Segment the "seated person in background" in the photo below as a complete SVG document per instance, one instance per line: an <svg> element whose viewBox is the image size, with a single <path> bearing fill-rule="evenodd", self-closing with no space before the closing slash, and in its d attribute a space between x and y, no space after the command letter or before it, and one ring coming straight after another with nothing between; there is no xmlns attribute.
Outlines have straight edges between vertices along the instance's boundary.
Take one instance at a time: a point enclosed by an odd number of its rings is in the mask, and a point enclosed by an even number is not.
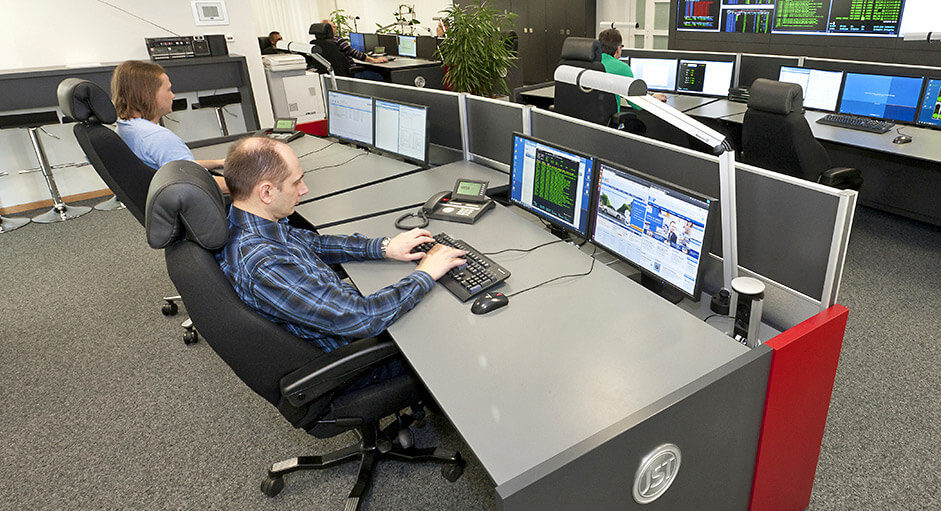
<svg viewBox="0 0 941 511"><path fill-rule="evenodd" d="M216 257L222 270L233 283L238 296L249 306L271 321L328 352L355 339L378 335L418 303L434 287L434 282L449 270L465 263L461 258L466 252L436 244L427 254L410 252L419 243L434 241L427 230L414 229L391 238L369 239L362 235L338 236L319 235L307 230L291 227L286 220L307 190L298 158L288 145L263 137L249 137L233 145L227 155L225 176L233 201L229 214L229 240ZM347 261L385 258L400 261L422 260L414 271L399 281L365 297L352 285L342 280L328 265Z"/></svg>
<svg viewBox="0 0 941 511"><path fill-rule="evenodd" d="M261 49L261 54L275 54L280 52L276 47L277 42L283 39L281 35L278 31L271 31L268 36L268 44L263 46Z"/></svg>
<svg viewBox="0 0 941 511"><path fill-rule="evenodd" d="M372 63L381 63L389 61L386 57L373 57L352 47L350 41L346 38L339 37L336 27L332 21L324 19L320 22L329 24L332 27L334 35L334 41L337 45L340 51L345 55L350 67L354 66L354 59ZM364 79L378 81L384 81L381 74L372 70L362 70L355 73L353 77Z"/></svg>
<svg viewBox="0 0 941 511"><path fill-rule="evenodd" d="M111 82L112 99L118 115L117 132L120 137L137 157L148 166L158 169L170 161L181 160L194 161L208 169L218 169L223 167L224 160L196 160L190 150L178 136L158 123L163 115L172 112L172 103L175 96L171 89L171 82L161 66L157 64L143 61L126 61L115 69ZM224 193L228 192L222 177L216 176L215 179Z"/></svg>
<svg viewBox="0 0 941 511"><path fill-rule="evenodd" d="M605 30L600 33L598 39L601 44L601 52L602 50L601 63L605 68L605 72L633 78L633 72L628 64L620 60L622 47L623 47L621 34L617 29L611 28ZM666 102L667 98L664 94L654 93L653 96L662 102ZM620 96L618 96L618 112L620 112Z"/></svg>

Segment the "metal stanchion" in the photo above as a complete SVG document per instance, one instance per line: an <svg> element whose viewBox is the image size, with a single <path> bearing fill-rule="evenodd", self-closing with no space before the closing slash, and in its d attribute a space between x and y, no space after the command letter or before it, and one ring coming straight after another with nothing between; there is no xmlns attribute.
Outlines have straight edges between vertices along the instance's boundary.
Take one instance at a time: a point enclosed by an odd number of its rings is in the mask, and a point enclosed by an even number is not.
<svg viewBox="0 0 941 511"><path fill-rule="evenodd" d="M0 233L8 232L16 229L25 225L31 221L29 219L17 218L7 218L0 215ZM8 172L0 172L0 177L6 176Z"/></svg>
<svg viewBox="0 0 941 511"><path fill-rule="evenodd" d="M224 118L224 107L216 107L215 110L217 118L218 123L223 137L229 135L226 122Z"/></svg>
<svg viewBox="0 0 941 511"><path fill-rule="evenodd" d="M94 206L94 209L102 211L110 211L122 209L125 209L126 207L122 202L118 200L116 196L112 196L111 198L105 201L99 203Z"/></svg>
<svg viewBox="0 0 941 511"><path fill-rule="evenodd" d="M91 211L91 208L86 206L69 206L64 203L59 193L49 164L39 136L39 127L29 127L28 133L39 163L41 170L54 203L52 210L32 218L32 222L43 223L50 223L69 220L85 214Z"/></svg>

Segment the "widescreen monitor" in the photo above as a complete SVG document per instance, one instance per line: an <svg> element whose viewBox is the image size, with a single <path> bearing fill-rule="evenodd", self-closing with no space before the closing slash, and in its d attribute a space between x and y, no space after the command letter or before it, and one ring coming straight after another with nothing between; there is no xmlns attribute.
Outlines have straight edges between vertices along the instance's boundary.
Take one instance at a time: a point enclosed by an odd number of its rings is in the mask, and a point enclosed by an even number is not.
<svg viewBox="0 0 941 511"><path fill-rule="evenodd" d="M598 159L597 165L597 199L591 216L594 224L592 242L642 270L641 284L669 298L670 288L695 301L699 300L704 260L708 255L717 211L718 201L622 166ZM683 296L677 296L673 301L679 301Z"/></svg>
<svg viewBox="0 0 941 511"><path fill-rule="evenodd" d="M375 122L374 140L375 148L402 156L410 160L424 164L428 163L429 129L428 107L397 102L383 99L375 98L374 102Z"/></svg>
<svg viewBox="0 0 941 511"><path fill-rule="evenodd" d="M417 57L417 36L398 35L397 47L399 56L404 56L413 58Z"/></svg>
<svg viewBox="0 0 941 511"><path fill-rule="evenodd" d="M836 109L843 77L843 71L828 71L804 68L781 66L778 81L800 84L803 91L803 107L808 108L828 111L832 111Z"/></svg>
<svg viewBox="0 0 941 511"><path fill-rule="evenodd" d="M364 33L364 39L365 51L370 52L374 51L375 47L379 45L379 38L377 34L373 33Z"/></svg>
<svg viewBox="0 0 941 511"><path fill-rule="evenodd" d="M585 238L589 236L590 220L589 215L592 199L592 186L593 158L519 133L514 133L510 175L510 200L515 204L547 220L555 227L576 233Z"/></svg>
<svg viewBox="0 0 941 511"><path fill-rule="evenodd" d="M373 102L372 97L333 90L327 90L328 131L329 135L340 139L371 146L373 145Z"/></svg>
<svg viewBox="0 0 941 511"><path fill-rule="evenodd" d="M920 101L924 77L917 78L869 74L847 73L841 98L839 111L843 113L906 122L914 122Z"/></svg>
<svg viewBox="0 0 941 511"><path fill-rule="evenodd" d="M929 78L923 95L917 122L923 125L941 128L941 78Z"/></svg>
<svg viewBox="0 0 941 511"><path fill-rule="evenodd" d="M727 96L733 80L734 62L730 62L699 60L680 60L677 81L677 91L681 92L714 96Z"/></svg>
<svg viewBox="0 0 941 511"><path fill-rule="evenodd" d="M647 85L648 89L673 92L676 88L677 66L677 59L664 59L635 57L629 62L635 78L642 79Z"/></svg>
<svg viewBox="0 0 941 511"><path fill-rule="evenodd" d="M364 34L360 33L352 32L351 31L349 40L352 47L357 50L361 52L367 52L366 47Z"/></svg>

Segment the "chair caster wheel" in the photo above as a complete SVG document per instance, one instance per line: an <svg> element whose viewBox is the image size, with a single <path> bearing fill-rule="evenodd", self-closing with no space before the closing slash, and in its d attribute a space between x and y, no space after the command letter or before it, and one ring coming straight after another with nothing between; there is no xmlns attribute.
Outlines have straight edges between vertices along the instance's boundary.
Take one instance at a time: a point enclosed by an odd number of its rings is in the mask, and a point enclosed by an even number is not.
<svg viewBox="0 0 941 511"><path fill-rule="evenodd" d="M261 491L268 497L274 497L282 491L284 487L283 477L276 477L268 476L261 482Z"/></svg>
<svg viewBox="0 0 941 511"><path fill-rule="evenodd" d="M169 301L162 306L161 311L164 316L175 316L178 312L178 305L174 302L169 302Z"/></svg>
<svg viewBox="0 0 941 511"><path fill-rule="evenodd" d="M389 452L393 449L393 444L391 440L387 438L381 438L377 440L376 447L379 452L384 454Z"/></svg>
<svg viewBox="0 0 941 511"><path fill-rule="evenodd" d="M464 463L462 460L460 463L454 464L448 464L443 466L441 471L444 478L453 483L462 476L464 468Z"/></svg>
<svg viewBox="0 0 941 511"><path fill-rule="evenodd" d="M199 339L198 334L195 330L190 330L185 332L183 336L183 341L185 345L188 345L197 343Z"/></svg>
<svg viewBox="0 0 941 511"><path fill-rule="evenodd" d="M414 444L414 437L412 432L407 428L402 428L398 433L396 441L403 449L407 449L411 448Z"/></svg>

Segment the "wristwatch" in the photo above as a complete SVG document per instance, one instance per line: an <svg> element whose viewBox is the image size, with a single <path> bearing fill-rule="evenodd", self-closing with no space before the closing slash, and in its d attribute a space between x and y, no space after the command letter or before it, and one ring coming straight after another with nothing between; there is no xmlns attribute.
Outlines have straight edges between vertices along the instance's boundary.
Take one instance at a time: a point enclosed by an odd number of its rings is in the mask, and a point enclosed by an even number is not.
<svg viewBox="0 0 941 511"><path fill-rule="evenodd" d="M384 237L382 241L381 242L381 256L384 258L388 257L387 256L387 249L391 241L389 237Z"/></svg>

